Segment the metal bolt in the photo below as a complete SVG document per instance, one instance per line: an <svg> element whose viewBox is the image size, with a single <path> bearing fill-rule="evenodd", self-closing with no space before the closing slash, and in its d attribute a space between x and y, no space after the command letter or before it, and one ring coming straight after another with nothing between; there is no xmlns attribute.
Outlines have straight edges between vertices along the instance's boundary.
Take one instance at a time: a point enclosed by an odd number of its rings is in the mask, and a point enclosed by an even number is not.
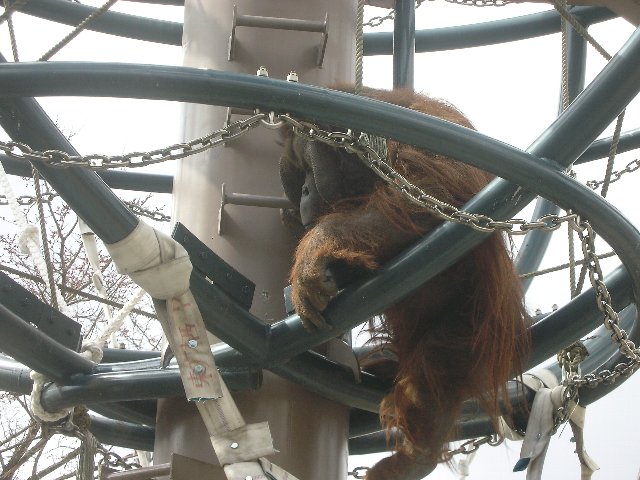
<svg viewBox="0 0 640 480"><path fill-rule="evenodd" d="M196 374L201 374L205 371L205 367L202 365L198 364L197 366L196 364L193 370Z"/></svg>
<svg viewBox="0 0 640 480"><path fill-rule="evenodd" d="M251 476L247 476L246 475L245 480L253 480L253 477Z"/></svg>
<svg viewBox="0 0 640 480"><path fill-rule="evenodd" d="M235 449L236 449L240 446L239 445L237 442L233 442L232 444L231 442L230 448Z"/></svg>
<svg viewBox="0 0 640 480"><path fill-rule="evenodd" d="M255 75L263 77L267 77L269 76L267 68L264 66L260 66L260 67Z"/></svg>
<svg viewBox="0 0 640 480"><path fill-rule="evenodd" d="M292 71L287 75L286 79L288 82L292 82L297 83L299 80L297 73L298 72Z"/></svg>
<svg viewBox="0 0 640 480"><path fill-rule="evenodd" d="M197 340L193 339L189 339L187 343L188 347L192 348L196 348L198 345L198 344Z"/></svg>

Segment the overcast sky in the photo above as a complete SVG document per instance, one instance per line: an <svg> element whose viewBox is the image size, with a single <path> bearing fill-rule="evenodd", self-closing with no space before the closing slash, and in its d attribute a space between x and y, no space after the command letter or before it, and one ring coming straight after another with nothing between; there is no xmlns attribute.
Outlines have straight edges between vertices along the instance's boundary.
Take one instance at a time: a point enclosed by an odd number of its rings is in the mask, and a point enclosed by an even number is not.
<svg viewBox="0 0 640 480"><path fill-rule="evenodd" d="M502 45L416 56L416 89L448 100L458 106L474 123L480 131L525 150L555 118L558 102L560 70L560 35ZM180 105L169 102L111 99L79 99L45 98L40 102L80 152L121 153L155 148L180 141ZM636 452L637 438L636 429L640 415L635 407L640 384L637 375L610 395L589 408L586 435L586 449L601 468L594 479L635 479L640 465ZM53 60L88 60L181 65L183 56L180 48L140 42L89 32L85 32ZM541 5L514 5L498 8L475 8L452 5L439 0L425 3L417 10L417 29L477 22L546 10L551 7ZM34 60L68 32L70 28L16 14L15 21L22 61ZM472 465L470 479L509 478L524 479L524 473L509 473L518 456L520 443L510 443L506 446L481 448ZM535 281L527 297L528 309L549 311L553 304L563 305L569 300L568 275L566 271ZM560 437L555 436L548 454L544 479L579 478L579 470L568 428ZM610 201L626 214L636 225L640 224L640 216L632 187L637 181L637 173L611 186ZM615 53L634 29L621 19L593 26L591 32L610 53ZM367 57L365 61L365 85L391 88L391 57ZM182 22L182 8L167 6L148 6L119 1L114 10ZM542 268L566 262L566 233L557 233ZM577 169L579 180L602 179L605 162L599 161ZM627 112L623 132L640 126L640 102L636 99ZM587 83L597 74L606 62L589 47ZM5 27L0 28L0 50L8 59L11 54ZM444 466L428 478L447 480L457 477ZM616 170L638 156L638 151L620 155L616 162ZM376 461L370 457L355 457L349 466L367 465ZM161 165L151 170L172 173L173 165ZM616 258L602 263L607 271L619 264ZM601 242L597 244L598 254L609 250ZM391 30L393 22L387 22L377 30ZM366 9L365 19L379 12L374 9ZM171 202L168 196L159 196L159 204ZM602 136L611 135L611 127Z"/></svg>

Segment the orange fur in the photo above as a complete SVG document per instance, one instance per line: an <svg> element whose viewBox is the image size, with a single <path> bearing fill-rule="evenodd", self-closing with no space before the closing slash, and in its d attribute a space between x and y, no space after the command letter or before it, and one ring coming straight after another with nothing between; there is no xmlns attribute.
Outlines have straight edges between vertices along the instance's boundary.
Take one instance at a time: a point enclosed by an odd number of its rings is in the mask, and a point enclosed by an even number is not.
<svg viewBox="0 0 640 480"><path fill-rule="evenodd" d="M519 282L502 236L496 232L454 265L385 311L381 321L373 327L374 339L384 339L384 348L393 350L398 359L393 390L383 399L380 409L382 424L389 429L396 427L403 435L404 441L395 446L398 452L371 468L367 479L413 478L428 470L425 466L446 460L445 443L453 436L455 423L463 401L473 396L495 420L499 414L499 401L506 398L504 387L515 371L519 372L528 346L525 311ZM342 199L332 205L329 213L320 217L300 242L291 274L294 304L302 318L325 308L335 290L325 276L325 269L337 260L350 266L372 271L442 222L423 208L410 203L395 189L377 180L369 196ZM407 145L388 141L388 159L395 169L430 195L459 208L491 180L491 175L466 164ZM364 95L417 110L471 128L471 123L456 109L449 104L407 91L385 91L366 89Z"/></svg>

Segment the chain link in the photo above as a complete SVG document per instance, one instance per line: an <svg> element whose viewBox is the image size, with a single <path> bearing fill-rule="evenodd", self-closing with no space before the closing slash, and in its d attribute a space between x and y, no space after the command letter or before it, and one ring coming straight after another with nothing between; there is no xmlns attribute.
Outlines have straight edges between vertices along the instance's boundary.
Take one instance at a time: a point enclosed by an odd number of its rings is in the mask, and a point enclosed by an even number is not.
<svg viewBox="0 0 640 480"><path fill-rule="evenodd" d="M619 180L623 175L637 171L640 167L640 159L634 159L626 165L624 169L617 171L612 172L611 177L608 183L613 183ZM606 180L590 180L586 182L587 186L594 190L605 184Z"/></svg>
<svg viewBox="0 0 640 480"><path fill-rule="evenodd" d="M362 479L366 478L367 473L369 469L369 467L359 466L348 472L347 476L352 476L356 479Z"/></svg>
<svg viewBox="0 0 640 480"><path fill-rule="evenodd" d="M24 195L17 197L17 203L22 206L29 206L35 204L37 201L36 197L29 195ZM52 192L44 192L41 196L42 203L49 203L58 195ZM9 205L8 199L5 194L0 194L0 206L5 206Z"/></svg>
<svg viewBox="0 0 640 480"><path fill-rule="evenodd" d="M430 211L440 218L469 226L475 230L485 232L503 231L511 235L525 234L532 230L553 231L557 229L565 222L576 232L580 240L591 284L596 294L597 306L604 316L604 325L611 333L612 338L620 350L630 361L615 366L613 372L606 370L582 377L576 374L566 381L564 409L557 414L561 420L570 415L565 405L577 398L577 389L583 386L594 387L602 383L612 383L622 375L630 375L640 364L640 351L632 341L628 340L626 332L620 328L618 315L613 307L610 295L606 286L594 244L595 233L587 220L582 220L577 214L559 215L546 215L533 222L517 219L502 221L494 220L486 215L464 212L449 204L427 194L393 169L370 145L369 135L360 134L357 139L353 132L329 132L311 123L297 120L287 115L279 116L293 128L294 133L308 139L344 149L349 152L355 154L384 181L391 187L397 189L411 202L421 206Z"/></svg>
<svg viewBox="0 0 640 480"><path fill-rule="evenodd" d="M409 201L430 211L442 219L469 226L475 230L487 233L498 231L503 231L513 235L523 235L532 230L541 230L545 232L555 231L564 223L576 217L576 214L563 215L546 215L533 222L529 222L523 219L495 220L486 215L465 212L426 193L392 168L387 162L383 160L375 149L371 148L369 136L361 133L357 138L353 132L329 132L312 123L297 120L283 113L280 117L293 128L294 133L307 139L324 143L336 147L343 148L349 152L355 154L385 182L403 194Z"/></svg>
<svg viewBox="0 0 640 480"><path fill-rule="evenodd" d="M391 9L389 13L383 16L375 16L371 18L366 22L363 23L363 26L373 27L377 27L386 21L394 19L395 15L395 10ZM425 0L416 0L416 8L420 7ZM428 1L434 1L430 0Z"/></svg>
<svg viewBox="0 0 640 480"><path fill-rule="evenodd" d="M511 0L444 0L449 3L466 6L483 7L491 6L494 7L500 7L514 2ZM390 12L385 15L371 17L368 21L363 23L363 26L373 27L377 27L386 21L394 19L395 15L395 10L391 9ZM416 8L420 7L425 0L416 0ZM433 1L435 0L428 0Z"/></svg>
<svg viewBox="0 0 640 480"><path fill-rule="evenodd" d="M293 128L294 133L310 140L317 141L343 149L356 155L385 182L400 192L409 201L426 209L444 220L466 225L475 230L487 233L502 231L512 235L522 235L534 230L549 232L557 230L564 222L569 222L572 229L576 231L580 239L592 286L597 293L598 307L605 316L604 323L622 352L631 362L617 366L613 372L605 371L595 376L587 376L571 380L578 386L595 386L601 383L615 381L619 376L632 373L640 364L640 351L627 338L627 334L620 328L617 314L611 305L611 299L605 284L593 241L594 233L590 224L575 214L561 215L546 215L531 223L521 219L495 220L486 215L465 212L426 193L392 168L371 145L371 138L366 134L356 134L350 130L343 132L328 131L312 123L298 120L286 114L257 113L247 119L239 121L196 140L144 153L136 152L121 156L94 155L84 156L74 156L55 150L40 152L32 150L28 145L18 142L0 142L0 150L15 158L44 161L53 166L83 165L93 168L136 167L189 156L228 142L245 134L261 123L272 129L286 124ZM150 212L151 218L169 218L155 212ZM639 169L634 162L629 170Z"/></svg>
<svg viewBox="0 0 640 480"><path fill-rule="evenodd" d="M83 156L79 155L73 155L57 150L36 151L26 144L14 141L4 142L0 141L0 151L13 158L32 161L39 161L56 168L65 168L73 166L90 168L95 170L126 167L135 168L183 158L200 153L231 141L245 134L251 129L257 126L263 121L269 125L270 120L268 114L258 113L245 119L240 120L207 135L185 143L180 143L147 152L134 152L123 155L116 155L92 154Z"/></svg>
<svg viewBox="0 0 640 480"><path fill-rule="evenodd" d="M486 436L469 440L463 443L457 448L453 450L450 450L447 454L448 459L450 459L454 456L460 454L465 455L469 455L475 452L483 445L487 444L491 446L497 446L501 444L504 439L497 435L489 435Z"/></svg>
<svg viewBox="0 0 640 480"><path fill-rule="evenodd" d="M139 216L143 216L159 222L168 222L172 219L170 216L165 214L159 209L150 210L131 202L123 202L132 212ZM34 204L38 201L36 197L28 195L23 195L17 198L17 203L22 206L29 206ZM41 200L42 203L51 203L54 198L58 197L58 194L51 192L42 193ZM8 206L8 200L6 196L0 193L0 206Z"/></svg>

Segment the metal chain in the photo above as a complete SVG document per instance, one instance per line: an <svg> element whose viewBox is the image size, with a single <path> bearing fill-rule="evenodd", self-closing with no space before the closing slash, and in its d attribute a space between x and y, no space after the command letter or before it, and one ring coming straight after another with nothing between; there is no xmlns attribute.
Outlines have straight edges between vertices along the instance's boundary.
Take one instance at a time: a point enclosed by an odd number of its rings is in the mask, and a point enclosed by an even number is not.
<svg viewBox="0 0 640 480"><path fill-rule="evenodd" d="M456 455L460 454L465 455L469 455L475 452L483 445L487 444L491 446L497 446L501 444L504 439L499 436L495 434L469 440L461 444L457 449L451 450L447 452L447 458L449 459Z"/></svg>
<svg viewBox="0 0 640 480"><path fill-rule="evenodd" d="M172 219L170 216L163 213L160 209L150 210L130 202L123 201L124 204L134 213L139 216L143 216L159 222L168 222ZM29 206L37 203L36 197L28 195L23 195L17 198L17 203L22 206ZM43 192L41 199L41 203L51 203L54 198L58 197L58 194L51 192ZM5 195L0 194L0 206L7 206L9 203Z"/></svg>
<svg viewBox="0 0 640 480"><path fill-rule="evenodd" d="M352 476L356 479L365 479L368 471L369 467L360 466L355 468L347 473L348 476Z"/></svg>
<svg viewBox="0 0 640 480"><path fill-rule="evenodd" d="M409 201L426 209L445 220L466 225L475 230L487 233L491 233L495 231L503 231L513 235L523 235L532 230L541 230L547 232L555 231L565 222L577 216L574 214L561 216L557 215L546 215L531 223L522 219L514 219L503 221L493 219L486 215L465 212L426 193L397 172L385 161L381 159L379 153L370 146L371 141L368 135L362 133L357 137L350 131L346 132L329 132L312 123L297 120L286 114L282 114L277 117L291 126L296 134L308 139L321 142L336 147L343 148L349 152L355 154L385 182L403 194Z"/></svg>
<svg viewBox="0 0 640 480"><path fill-rule="evenodd" d="M633 342L629 340L626 332L620 328L618 315L612 305L611 297L604 282L604 278L598 257L595 252L594 239L595 234L590 224L586 221L581 221L578 216L569 222L575 230L582 243L583 254L586 261L590 282L595 292L598 309L605 315L603 321L606 329L612 332L611 337L617 345L619 350L630 362L615 365L614 371L604 370L595 374L588 374L583 377L576 375L569 381L578 387L587 386L592 388L604 383L612 383L622 375L630 375L640 364L640 351Z"/></svg>
<svg viewBox="0 0 640 480"><path fill-rule="evenodd" d="M595 292L598 308L605 315L604 322L605 327L612 332L612 338L620 350L631 362L616 365L613 372L607 370L582 377L575 376L571 380L568 394L573 395L572 389L587 386L594 387L604 382L613 382L621 375L629 375L640 365L640 350L628 339L625 331L620 328L618 315L611 305L611 298L605 283L594 243L595 232L587 220L582 220L576 213L563 216L553 215L546 215L533 222L516 219L497 221L485 215L465 212L427 194L393 169L387 162L382 160L376 150L370 147L369 136L361 133L357 139L352 132L329 132L311 123L298 121L287 115L277 117L292 126L294 133L308 139L344 149L356 155L390 186L401 192L409 201L423 207L442 219L469 226L475 230L485 232L503 231L512 234L524 234L531 230L554 231L564 222L568 222L580 240L591 284Z"/></svg>
<svg viewBox="0 0 640 480"><path fill-rule="evenodd" d="M4 142L0 140L0 151L13 158L24 160L31 160L40 161L52 167L63 168L74 166L90 168L95 170L126 167L135 168L187 157L227 143L245 134L251 129L263 123L269 123L269 114L258 113L245 119L233 123L207 135L185 143L180 143L147 152L134 152L123 155L116 155L112 156L103 154L73 155L57 150L36 151L24 143L13 141Z"/></svg>
<svg viewBox="0 0 640 480"><path fill-rule="evenodd" d="M611 173L611 179L609 180L609 184L613 183L619 180L624 175L628 173L632 173L640 169L640 159L634 159L625 166L625 168L619 171L615 171ZM586 185L590 188L595 190L601 186L604 185L606 180L591 180L586 182Z"/></svg>
<svg viewBox="0 0 640 480"><path fill-rule="evenodd" d="M379 26L386 21L394 19L395 15L395 10L391 9L389 13L383 16L375 16L371 18L366 22L365 21L362 26L375 27ZM416 0L416 8L420 7L425 0ZM429 0L432 1L434 0Z"/></svg>
<svg viewBox="0 0 640 480"><path fill-rule="evenodd" d="M32 205L36 203L36 198L33 196L27 195L23 195L17 198L17 203L22 206L28 206ZM57 194L50 192L43 192L41 199L42 203L50 203ZM8 199L5 194L0 194L0 206L5 206L9 205Z"/></svg>
<svg viewBox="0 0 640 480"><path fill-rule="evenodd" d="M495 7L499 7L514 3L512 0L444 0L449 3L466 6L483 7L491 6ZM395 14L395 10L391 9L388 14L381 16L374 16L362 25L364 26L373 27L377 27L386 21L394 19ZM426 0L416 0L416 8L417 8Z"/></svg>

